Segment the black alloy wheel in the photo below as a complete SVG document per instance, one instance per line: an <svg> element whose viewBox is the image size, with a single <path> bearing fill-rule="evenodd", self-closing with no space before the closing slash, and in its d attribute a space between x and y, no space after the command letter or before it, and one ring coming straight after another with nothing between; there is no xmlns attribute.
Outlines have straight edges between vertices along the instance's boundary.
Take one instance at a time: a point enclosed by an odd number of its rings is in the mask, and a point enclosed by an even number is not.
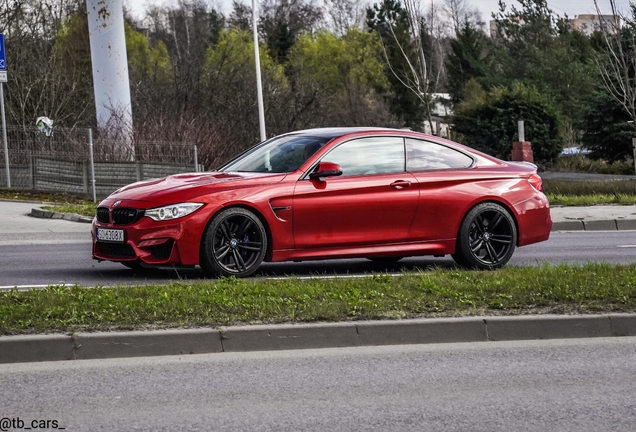
<svg viewBox="0 0 636 432"><path fill-rule="evenodd" d="M201 266L208 276L226 276L247 277L256 271L264 259L267 249L267 237L265 229L259 218L249 210L242 208L229 208L218 213L209 223L204 233L201 257Z"/></svg>
<svg viewBox="0 0 636 432"><path fill-rule="evenodd" d="M460 228L456 253L451 256L459 265L470 268L485 269L495 269L504 266L512 257L517 241L517 231L515 223L509 212L501 205L494 203L482 203L473 208L465 217Z"/></svg>

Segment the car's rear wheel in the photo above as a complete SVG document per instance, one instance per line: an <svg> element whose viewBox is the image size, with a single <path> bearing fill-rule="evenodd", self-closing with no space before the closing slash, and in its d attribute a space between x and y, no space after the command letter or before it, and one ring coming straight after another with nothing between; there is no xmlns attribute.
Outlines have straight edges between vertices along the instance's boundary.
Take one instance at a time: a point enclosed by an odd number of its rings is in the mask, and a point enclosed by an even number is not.
<svg viewBox="0 0 636 432"><path fill-rule="evenodd" d="M241 208L229 208L218 213L210 222L204 232L200 265L208 276L226 276L247 277L256 271L264 259L267 249L267 237L265 229L259 218L251 211Z"/></svg>
<svg viewBox="0 0 636 432"><path fill-rule="evenodd" d="M473 208L465 217L459 231L456 253L451 256L461 266L480 269L494 269L499 268L506 264L512 256L517 242L517 231L515 223L509 212L499 204L493 203L482 203Z"/></svg>

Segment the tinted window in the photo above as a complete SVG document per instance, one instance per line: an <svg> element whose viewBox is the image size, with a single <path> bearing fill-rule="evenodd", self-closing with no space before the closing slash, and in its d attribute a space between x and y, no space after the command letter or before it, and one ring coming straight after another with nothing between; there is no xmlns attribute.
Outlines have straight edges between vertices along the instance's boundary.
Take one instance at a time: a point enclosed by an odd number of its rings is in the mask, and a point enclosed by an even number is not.
<svg viewBox="0 0 636 432"><path fill-rule="evenodd" d="M220 169L220 171L231 172L273 172L280 173L293 171L299 168L302 163L331 139L330 137L318 137L303 135L285 135L273 138L258 145L241 155Z"/></svg>
<svg viewBox="0 0 636 432"><path fill-rule="evenodd" d="M326 155L322 160L339 164L342 168L344 176L364 175L403 172L405 168L405 157L404 142L402 138L392 137L376 137L372 138L362 138L346 142L340 145Z"/></svg>
<svg viewBox="0 0 636 432"><path fill-rule="evenodd" d="M406 142L408 151L407 166L407 171L422 171L433 170L456 169L461 169L470 167L473 163L473 159L466 155L458 151L445 146L430 142L412 139L407 139Z"/></svg>

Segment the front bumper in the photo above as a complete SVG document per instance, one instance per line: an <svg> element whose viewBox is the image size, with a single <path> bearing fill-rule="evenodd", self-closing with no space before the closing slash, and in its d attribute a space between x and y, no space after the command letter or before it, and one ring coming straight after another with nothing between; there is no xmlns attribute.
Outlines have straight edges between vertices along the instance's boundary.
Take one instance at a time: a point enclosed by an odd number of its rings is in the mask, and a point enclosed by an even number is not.
<svg viewBox="0 0 636 432"><path fill-rule="evenodd" d="M128 225L107 224L94 220L91 232L92 238L92 255L93 259L120 262L140 262L150 265L198 265L201 236L206 223L205 215L198 212L178 220L157 222L143 216L138 222ZM124 242L101 241L97 239L96 232L97 228L124 230Z"/></svg>

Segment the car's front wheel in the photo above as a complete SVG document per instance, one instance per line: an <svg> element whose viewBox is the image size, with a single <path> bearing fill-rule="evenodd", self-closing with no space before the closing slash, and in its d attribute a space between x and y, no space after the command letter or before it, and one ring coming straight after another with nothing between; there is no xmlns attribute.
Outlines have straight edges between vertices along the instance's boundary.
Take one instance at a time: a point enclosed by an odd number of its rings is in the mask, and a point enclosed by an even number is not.
<svg viewBox="0 0 636 432"><path fill-rule="evenodd" d="M259 218L252 212L243 208L229 208L220 212L211 220L206 229L203 236L201 259L200 265L207 275L212 277L219 276L225 276L248 277L256 271L264 259L267 249L267 237L265 229Z"/></svg>
<svg viewBox="0 0 636 432"><path fill-rule="evenodd" d="M515 223L509 212L499 204L493 203L482 203L473 208L465 217L460 228L457 243L456 253L451 256L461 266L480 269L495 269L504 266L512 257L517 241L517 231Z"/></svg>

